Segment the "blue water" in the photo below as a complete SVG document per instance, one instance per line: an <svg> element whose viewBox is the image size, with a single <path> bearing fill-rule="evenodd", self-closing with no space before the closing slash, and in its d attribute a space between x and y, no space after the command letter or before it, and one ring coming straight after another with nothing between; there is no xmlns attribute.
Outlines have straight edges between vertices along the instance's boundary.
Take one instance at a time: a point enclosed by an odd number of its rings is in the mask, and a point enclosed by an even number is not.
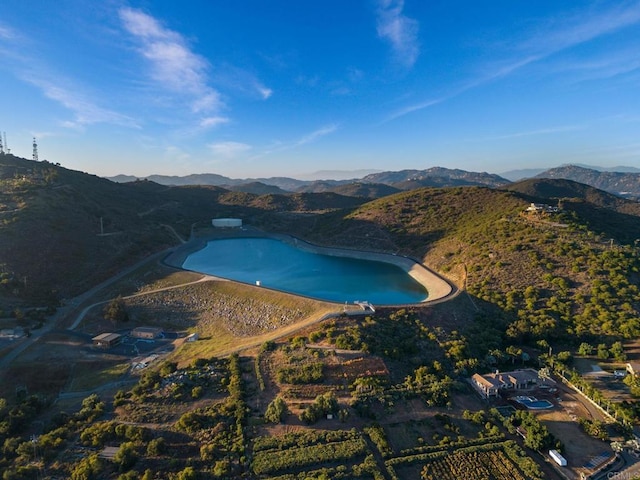
<svg viewBox="0 0 640 480"><path fill-rule="evenodd" d="M534 409L532 410L541 409L545 409L552 408L553 404L546 400L539 400L534 397L516 397L515 400L523 405L529 409Z"/></svg>
<svg viewBox="0 0 640 480"><path fill-rule="evenodd" d="M545 409L552 408L553 404L550 402L546 400L537 400L533 402L523 402L523 403L527 408L532 409Z"/></svg>
<svg viewBox="0 0 640 480"><path fill-rule="evenodd" d="M401 268L390 263L312 253L278 240L266 238L234 238L209 241L205 248L188 256L182 266L186 269L255 285L259 281L261 286L327 301L341 302L367 301L375 305L392 305L418 303L427 299L427 291Z"/></svg>

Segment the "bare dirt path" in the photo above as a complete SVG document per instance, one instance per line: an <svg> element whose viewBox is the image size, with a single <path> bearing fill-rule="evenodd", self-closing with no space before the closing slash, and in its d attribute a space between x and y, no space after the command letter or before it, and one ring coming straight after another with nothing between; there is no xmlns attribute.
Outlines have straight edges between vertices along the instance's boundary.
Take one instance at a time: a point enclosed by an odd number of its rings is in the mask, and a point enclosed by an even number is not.
<svg viewBox="0 0 640 480"><path fill-rule="evenodd" d="M115 283L134 271L147 264L161 261L172 268L181 268L174 262L202 244L208 239L196 239L186 242L176 233L176 237L182 241L180 245L159 252L139 261L98 285L70 300L53 315L41 329L32 332L31 337L22 339L17 345L0 360L0 378L14 360L23 352L52 330L64 328L61 324L73 316L73 312L102 290ZM461 290L422 264L406 257L389 255L372 252L346 250L315 246L299 240L299 242L306 244L306 248L310 248L323 253L331 252L335 254L394 263L403 268L412 276L426 287L430 297L422 305L442 303L458 296ZM337 306L337 311L308 319L256 337L254 341L217 353L223 356L260 345L268 340L274 340L291 334L327 319L342 314L341 306ZM196 283L214 280L225 280L204 274L201 279L195 281L131 295L123 298L131 298L179 288ZM94 303L83 308L70 326L70 330L76 329L90 310L99 305L108 303L111 299ZM368 314L364 312L350 312L349 315ZM267 236L271 236L262 232L256 232Z"/></svg>
<svg viewBox="0 0 640 480"><path fill-rule="evenodd" d="M195 284L213 280L222 281L226 280L221 278L205 275L203 277L197 280L180 284L147 291L127 296L121 297L123 299L129 299L165 291L176 289ZM114 299L109 299L92 304L84 308L69 328L69 330L73 330L78 327L88 312L95 307L101 305L111 302Z"/></svg>

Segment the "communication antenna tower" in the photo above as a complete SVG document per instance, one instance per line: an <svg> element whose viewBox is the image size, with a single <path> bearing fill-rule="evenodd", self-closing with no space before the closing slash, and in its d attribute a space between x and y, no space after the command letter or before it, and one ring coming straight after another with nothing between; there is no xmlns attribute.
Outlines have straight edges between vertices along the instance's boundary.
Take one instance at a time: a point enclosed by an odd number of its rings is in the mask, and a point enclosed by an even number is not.
<svg viewBox="0 0 640 480"><path fill-rule="evenodd" d="M4 149L4 145L2 139L2 135L0 135L0 154L4 154L5 153Z"/></svg>
<svg viewBox="0 0 640 480"><path fill-rule="evenodd" d="M11 152L11 151L8 147L8 145L6 137L6 132L3 132L3 142L4 148L7 154L10 154Z"/></svg>
<svg viewBox="0 0 640 480"><path fill-rule="evenodd" d="M33 159L34 161L38 161L38 148L37 144L36 139L37 138L33 137Z"/></svg>

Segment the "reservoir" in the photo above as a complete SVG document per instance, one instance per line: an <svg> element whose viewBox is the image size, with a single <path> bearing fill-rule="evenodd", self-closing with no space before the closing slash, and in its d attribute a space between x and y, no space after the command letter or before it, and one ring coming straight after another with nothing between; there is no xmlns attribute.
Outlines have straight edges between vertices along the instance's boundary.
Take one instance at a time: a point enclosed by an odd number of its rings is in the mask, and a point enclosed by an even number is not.
<svg viewBox="0 0 640 480"><path fill-rule="evenodd" d="M308 245L294 240L293 244L270 238L242 238L210 240L203 249L189 255L183 263L182 268L241 282L305 296L321 300L341 303L359 301L367 301L375 305L393 305L419 303L425 301L428 295L426 289L399 266L386 262L355 258L344 253L339 256L312 252Z"/></svg>

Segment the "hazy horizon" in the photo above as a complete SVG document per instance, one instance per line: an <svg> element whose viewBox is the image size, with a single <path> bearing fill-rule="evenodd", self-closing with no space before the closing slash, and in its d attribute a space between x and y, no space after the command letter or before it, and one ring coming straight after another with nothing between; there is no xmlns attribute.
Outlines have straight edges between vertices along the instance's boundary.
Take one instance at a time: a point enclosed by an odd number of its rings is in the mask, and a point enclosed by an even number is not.
<svg viewBox="0 0 640 480"><path fill-rule="evenodd" d="M247 1L237 5L199 1L185 3L124 1L91 4L78 0L42 4L37 7L17 0L6 0L0 22L0 85L4 101L0 116L0 131L6 131L11 153L31 159L32 137L37 137L40 158L101 176L185 175L209 171L233 178L280 176L299 178L316 171L426 169L434 165L471 171L496 173L561 164L591 164L604 167L640 164L638 73L640 65L640 1L584 2L570 7L550 1L522 4L428 3L411 0L328 1L321 4Z"/></svg>

